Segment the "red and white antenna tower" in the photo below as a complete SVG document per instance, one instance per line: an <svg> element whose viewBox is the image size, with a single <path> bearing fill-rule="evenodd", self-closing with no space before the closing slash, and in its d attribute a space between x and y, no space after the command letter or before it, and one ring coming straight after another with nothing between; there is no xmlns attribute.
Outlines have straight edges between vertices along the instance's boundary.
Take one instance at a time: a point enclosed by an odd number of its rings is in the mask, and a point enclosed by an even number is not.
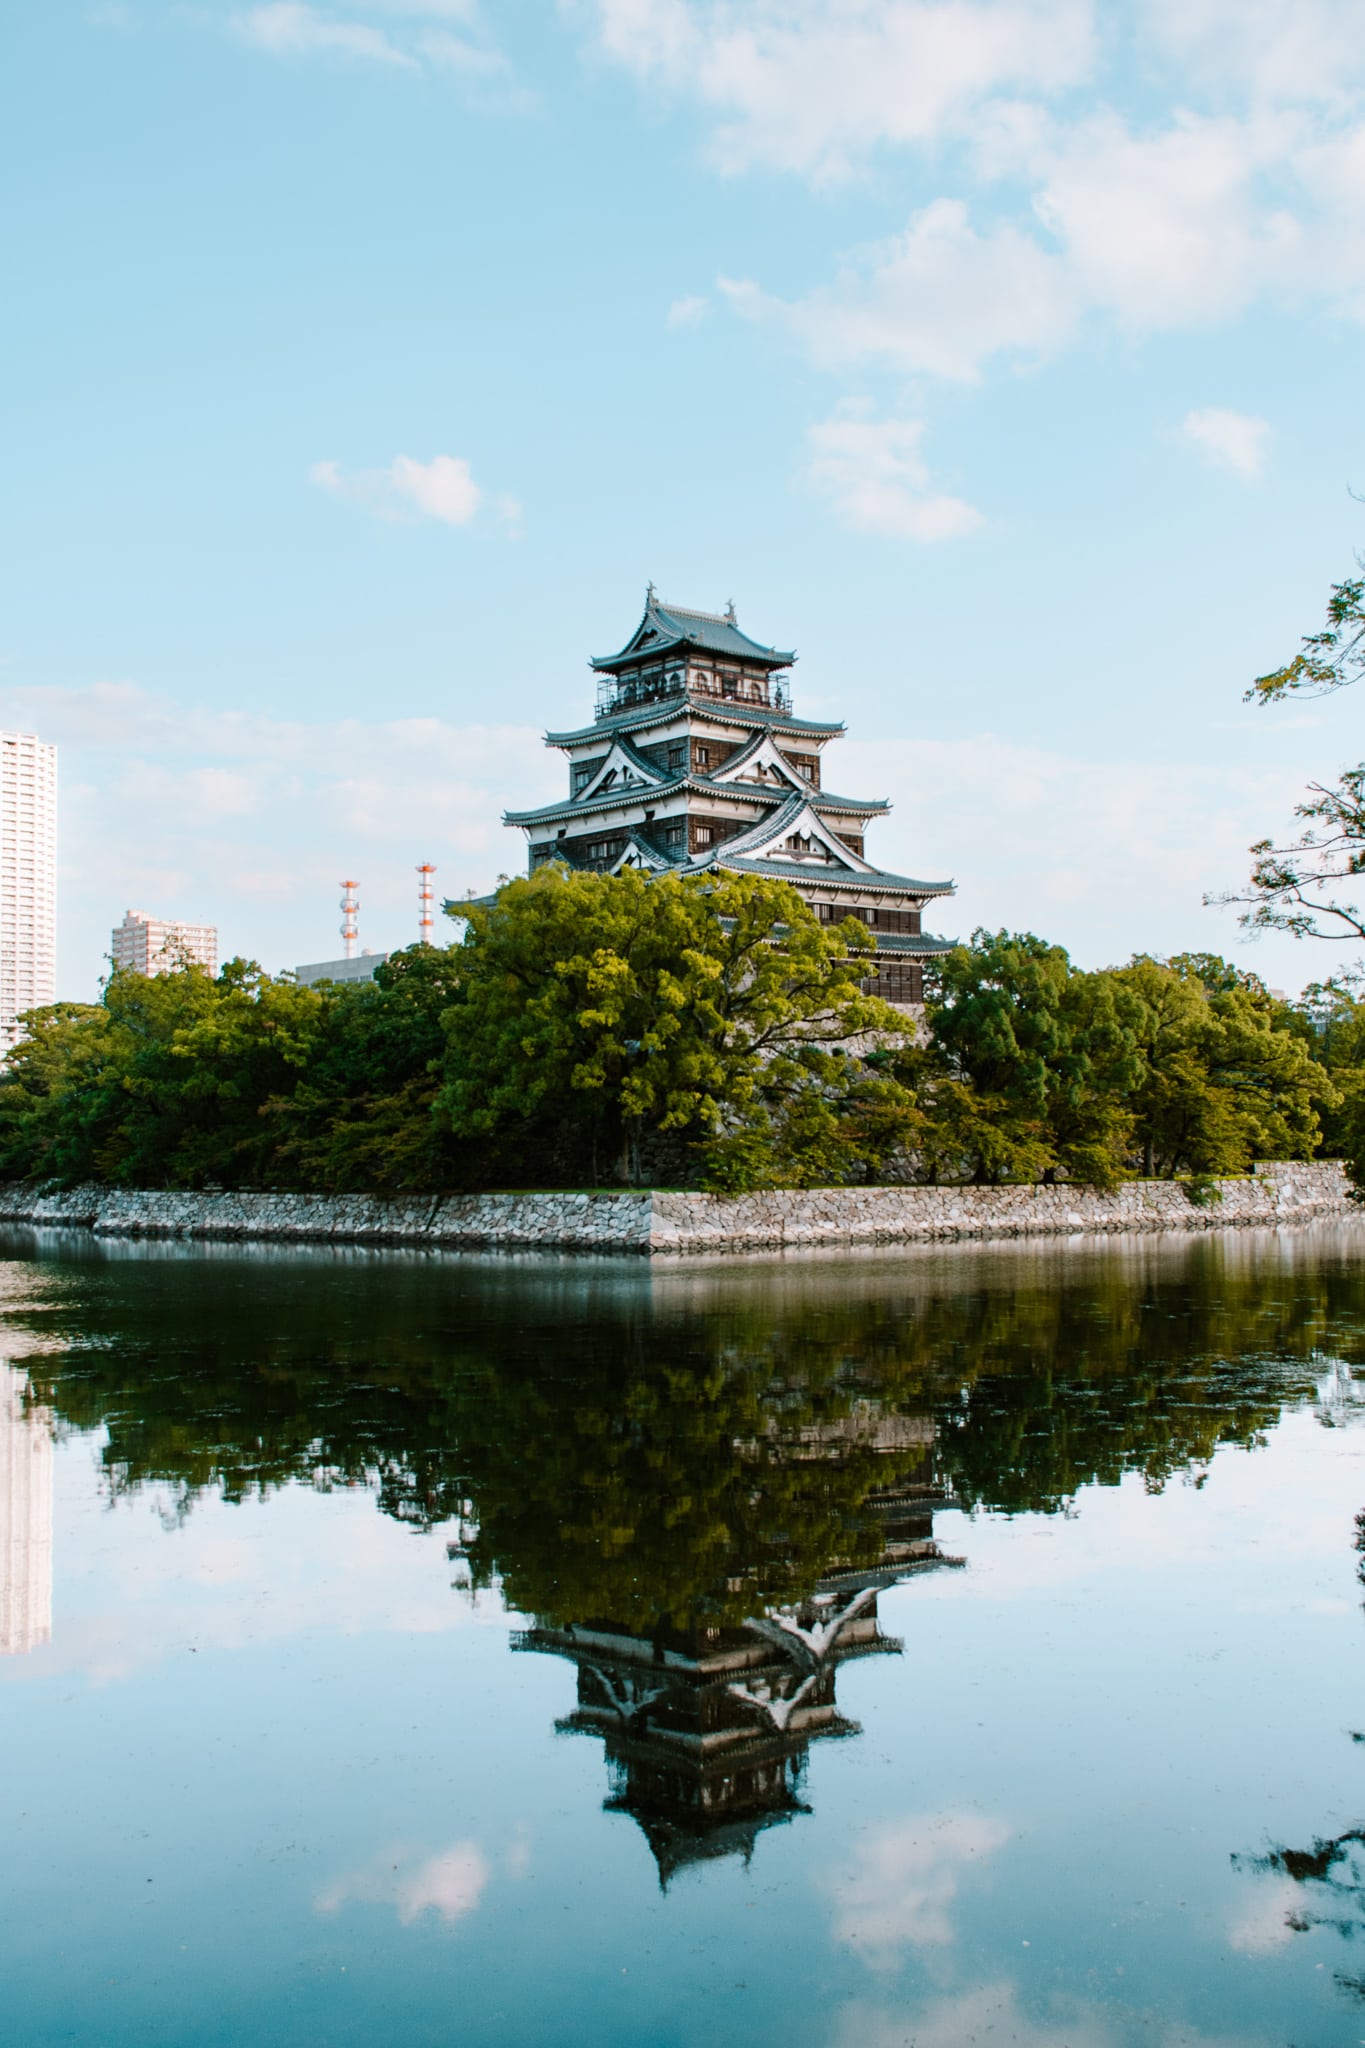
<svg viewBox="0 0 1365 2048"><path fill-rule="evenodd" d="M344 942L344 957L348 960L354 958L357 936L358 901L356 895L359 885L357 880L347 879L340 884L343 894L340 906L343 916L340 932Z"/></svg>
<svg viewBox="0 0 1365 2048"><path fill-rule="evenodd" d="M421 878L419 886L419 943L429 945L433 943L434 921L433 913L434 893L431 879L436 870L434 864L425 862L418 865L417 870Z"/></svg>

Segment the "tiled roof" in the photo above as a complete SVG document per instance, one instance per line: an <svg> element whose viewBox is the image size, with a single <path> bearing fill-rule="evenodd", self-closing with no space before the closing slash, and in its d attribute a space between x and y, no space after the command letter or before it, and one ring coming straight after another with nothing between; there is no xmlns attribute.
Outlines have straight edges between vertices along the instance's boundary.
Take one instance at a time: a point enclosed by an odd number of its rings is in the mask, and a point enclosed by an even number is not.
<svg viewBox="0 0 1365 2048"><path fill-rule="evenodd" d="M732 608L725 614L712 614L675 606L666 607L653 596L652 585L644 614L634 634L617 655L592 659L593 669L610 672L672 648L692 647L739 659L771 669L789 666L796 658L794 651L780 651L754 641L737 626Z"/></svg>
<svg viewBox="0 0 1365 2048"><path fill-rule="evenodd" d="M955 894L955 884L950 881L925 881L874 869L868 872L840 868L818 861L785 861L763 858L752 859L728 854L726 843L712 850L707 865L763 875L771 875L800 884L834 887L841 885L860 891L891 891L925 897Z"/></svg>

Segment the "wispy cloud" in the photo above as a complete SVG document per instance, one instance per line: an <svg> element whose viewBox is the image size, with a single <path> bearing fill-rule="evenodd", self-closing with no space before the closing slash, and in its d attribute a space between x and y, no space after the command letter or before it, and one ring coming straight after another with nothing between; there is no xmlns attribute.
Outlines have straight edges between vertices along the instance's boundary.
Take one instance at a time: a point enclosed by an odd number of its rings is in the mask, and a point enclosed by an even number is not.
<svg viewBox="0 0 1365 2048"><path fill-rule="evenodd" d="M985 1864L1010 1838L1010 1830L1001 1821L977 1812L947 1811L889 1822L869 1830L860 1842L853 1862L832 1880L830 1888L836 1903L834 1938L843 1945L854 1947L869 1966L880 1971L896 1964L906 1950L949 1946L956 1937L950 1913L966 1873Z"/></svg>
<svg viewBox="0 0 1365 2048"><path fill-rule="evenodd" d="M324 14L301 0L273 0L231 17L232 28L244 41L271 54L297 56L331 54L398 67L415 68L417 60L401 49L382 30L365 23L347 21Z"/></svg>
<svg viewBox="0 0 1365 2048"><path fill-rule="evenodd" d="M982 522L981 514L961 499L931 492L929 472L919 449L925 426L920 420L875 417L867 404L849 400L832 417L807 431L811 455L806 473L815 490L832 501L839 522L853 532L924 543L959 537L976 529Z"/></svg>
<svg viewBox="0 0 1365 2048"><path fill-rule="evenodd" d="M674 329L695 327L705 319L710 309L710 301L705 296L691 295L681 297L673 301L667 310L666 323L669 328Z"/></svg>
<svg viewBox="0 0 1365 2048"><path fill-rule="evenodd" d="M773 5L770 0L597 0L590 13L602 51L650 86L699 99L715 118L708 148L727 173L763 164L825 180L843 177L877 144L925 144L964 130L990 96L1058 91L1083 79L1092 67L1095 43L1090 0L959 0L951 8L921 0L804 0L802 5Z"/></svg>
<svg viewBox="0 0 1365 2048"><path fill-rule="evenodd" d="M413 71L428 68L454 76L482 102L519 110L533 104L534 96L514 81L511 66L483 26L478 0L355 0L338 0L326 11L305 0L264 0L261 4L237 11L229 19L232 30L242 41L273 56L292 57L332 56Z"/></svg>
<svg viewBox="0 0 1365 2048"><path fill-rule="evenodd" d="M1270 425L1263 419L1223 408L1210 407L1189 411L1182 423L1181 432L1208 461L1246 482L1256 482L1263 475L1271 433Z"/></svg>
<svg viewBox="0 0 1365 2048"><path fill-rule="evenodd" d="M476 1910L491 1875L486 1859L475 1842L463 1841L437 1855L416 1862L404 1851L395 1851L380 1855L372 1864L337 1880L318 1897L316 1909L329 1915L352 1903L392 1906L401 1925L409 1925L429 1914L450 1926Z"/></svg>
<svg viewBox="0 0 1365 2048"><path fill-rule="evenodd" d="M310 480L319 487L364 507L377 517L392 520L416 516L456 527L466 527L474 521L485 501L485 493L475 481L470 464L465 459L442 454L425 463L402 454L383 470L345 472L336 460L323 460L311 465ZM503 494L497 500L498 515L510 526L519 521L521 509L517 501Z"/></svg>

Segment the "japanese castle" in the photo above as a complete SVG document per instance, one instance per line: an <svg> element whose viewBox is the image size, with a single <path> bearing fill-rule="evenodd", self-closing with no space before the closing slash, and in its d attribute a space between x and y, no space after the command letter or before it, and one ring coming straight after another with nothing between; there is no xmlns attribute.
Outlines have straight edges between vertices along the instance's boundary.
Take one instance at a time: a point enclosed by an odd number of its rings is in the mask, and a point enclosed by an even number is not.
<svg viewBox="0 0 1365 2048"><path fill-rule="evenodd" d="M788 675L796 653L758 644L739 628L732 603L722 615L661 604L651 583L641 623L619 653L593 659L599 697L592 725L546 735L546 743L569 756L569 794L561 802L504 817L528 835L531 872L550 861L609 874L630 866L648 872L717 870L775 876L793 884L823 923L858 918L876 934L877 973L866 985L889 1001L909 1005L923 1000L923 959L950 949L951 943L922 932L922 908L931 898L953 894L953 882L920 880L879 870L864 854L867 828L891 808L886 800L833 795L823 782L823 751L846 727L798 718L792 712Z"/></svg>

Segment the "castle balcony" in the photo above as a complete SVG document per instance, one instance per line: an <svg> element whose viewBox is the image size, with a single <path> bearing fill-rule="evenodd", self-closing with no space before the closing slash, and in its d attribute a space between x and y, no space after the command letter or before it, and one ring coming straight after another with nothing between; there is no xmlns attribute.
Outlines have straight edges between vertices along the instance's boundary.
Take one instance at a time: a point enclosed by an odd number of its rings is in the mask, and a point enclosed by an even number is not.
<svg viewBox="0 0 1365 2048"><path fill-rule="evenodd" d="M608 675L599 678L597 689L596 718L605 719L626 710L688 698L709 698L721 703L729 702L791 714L790 683L777 675L747 675L704 679L677 671L671 674L624 678Z"/></svg>

